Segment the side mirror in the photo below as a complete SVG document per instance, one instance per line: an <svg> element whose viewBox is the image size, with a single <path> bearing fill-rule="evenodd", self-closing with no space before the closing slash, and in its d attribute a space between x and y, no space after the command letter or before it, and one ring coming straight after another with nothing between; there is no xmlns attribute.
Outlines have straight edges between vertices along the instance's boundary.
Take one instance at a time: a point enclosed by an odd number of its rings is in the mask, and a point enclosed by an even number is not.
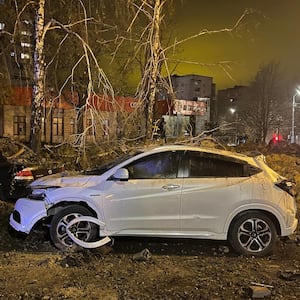
<svg viewBox="0 0 300 300"><path fill-rule="evenodd" d="M122 181L127 181L129 178L129 173L127 169L125 168L121 168L117 170L113 176L113 179L116 179Z"/></svg>

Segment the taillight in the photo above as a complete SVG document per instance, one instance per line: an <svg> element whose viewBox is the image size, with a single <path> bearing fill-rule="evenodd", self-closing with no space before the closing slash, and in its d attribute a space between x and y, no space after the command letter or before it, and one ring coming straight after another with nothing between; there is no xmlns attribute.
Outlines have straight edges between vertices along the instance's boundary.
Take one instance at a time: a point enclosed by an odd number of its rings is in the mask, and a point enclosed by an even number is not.
<svg viewBox="0 0 300 300"><path fill-rule="evenodd" d="M33 180L34 178L31 170L29 169L24 169L20 171L15 175L15 179L18 180Z"/></svg>

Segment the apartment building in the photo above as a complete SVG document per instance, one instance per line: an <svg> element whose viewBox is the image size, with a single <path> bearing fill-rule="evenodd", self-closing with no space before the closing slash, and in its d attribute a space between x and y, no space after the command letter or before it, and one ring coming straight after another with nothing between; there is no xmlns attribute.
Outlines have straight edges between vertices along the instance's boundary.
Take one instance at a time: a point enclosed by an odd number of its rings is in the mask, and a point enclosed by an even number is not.
<svg viewBox="0 0 300 300"><path fill-rule="evenodd" d="M219 121L219 123L225 122L231 122L237 119L240 112L244 110L245 106L245 101L248 101L246 96L248 92L248 86L234 86L234 87L221 90L218 91L217 104L216 110L217 112L217 118Z"/></svg>
<svg viewBox="0 0 300 300"><path fill-rule="evenodd" d="M169 129L169 135L174 136L179 136L183 134L195 136L207 129L210 125L212 121L215 121L213 110L215 101L215 85L212 77L193 74L183 75L184 76L175 75L171 76L171 80L174 93L173 109L172 116L166 116Z"/></svg>

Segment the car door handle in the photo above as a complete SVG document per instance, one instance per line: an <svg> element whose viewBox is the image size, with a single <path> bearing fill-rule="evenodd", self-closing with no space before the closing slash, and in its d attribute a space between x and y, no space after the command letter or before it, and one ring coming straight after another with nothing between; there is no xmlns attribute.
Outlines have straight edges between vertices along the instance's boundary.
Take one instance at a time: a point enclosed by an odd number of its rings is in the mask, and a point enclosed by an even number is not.
<svg viewBox="0 0 300 300"><path fill-rule="evenodd" d="M170 184L166 185L165 185L161 188L168 190L168 191L180 188L180 185Z"/></svg>

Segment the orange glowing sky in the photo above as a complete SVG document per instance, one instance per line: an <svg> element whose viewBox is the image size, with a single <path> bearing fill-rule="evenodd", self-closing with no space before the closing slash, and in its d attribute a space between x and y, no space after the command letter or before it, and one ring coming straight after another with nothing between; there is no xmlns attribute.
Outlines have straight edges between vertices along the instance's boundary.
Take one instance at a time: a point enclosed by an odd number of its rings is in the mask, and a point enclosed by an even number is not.
<svg viewBox="0 0 300 300"><path fill-rule="evenodd" d="M292 81L300 80L300 0L180 0L175 0L176 9L174 33L178 41L182 38L196 34L203 29L214 30L232 27L247 7L255 10L254 14L246 18L244 25L237 34L220 33L199 37L188 42L177 48L174 58L182 60L209 64L213 64L222 61L228 61L232 62L227 69L232 77L231 79L221 68L214 66L201 66L196 64L178 63L170 68L172 73L177 75L196 74L213 77L218 90L236 85L247 85L253 78L261 65L274 61L279 61L285 77Z"/></svg>

